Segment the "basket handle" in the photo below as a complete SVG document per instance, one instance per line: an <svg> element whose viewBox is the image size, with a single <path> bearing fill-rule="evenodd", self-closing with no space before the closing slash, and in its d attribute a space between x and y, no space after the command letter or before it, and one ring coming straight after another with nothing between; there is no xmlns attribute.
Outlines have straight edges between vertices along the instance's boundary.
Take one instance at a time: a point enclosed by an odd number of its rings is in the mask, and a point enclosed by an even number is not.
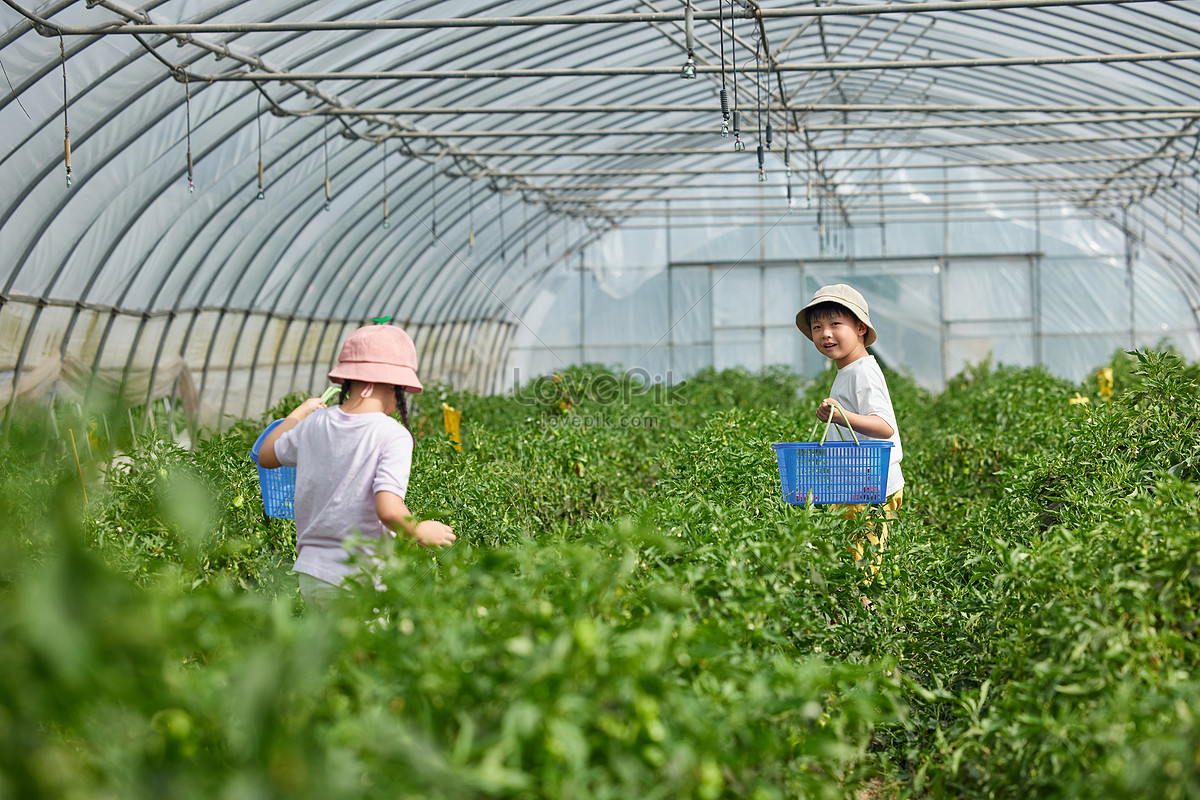
<svg viewBox="0 0 1200 800"><path fill-rule="evenodd" d="M825 443L827 437L834 418L831 412L829 419L826 423L824 432L820 440L821 445ZM832 405L842 414L844 420L848 421L848 417L843 407L835 401L832 401ZM861 445L853 428L847 424L852 435L856 445ZM820 423L819 419L813 429L810 440L814 438ZM841 425L837 430L840 440L845 442L841 429Z"/></svg>

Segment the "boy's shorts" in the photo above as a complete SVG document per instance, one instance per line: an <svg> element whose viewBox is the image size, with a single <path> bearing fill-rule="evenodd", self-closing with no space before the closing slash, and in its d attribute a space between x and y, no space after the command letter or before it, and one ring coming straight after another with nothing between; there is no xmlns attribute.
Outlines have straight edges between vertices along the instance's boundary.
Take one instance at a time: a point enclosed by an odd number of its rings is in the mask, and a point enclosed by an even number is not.
<svg viewBox="0 0 1200 800"><path fill-rule="evenodd" d="M864 585L870 585L882 563L881 551L885 549L889 531L888 520L896 519L903 500L903 486L886 499L885 504L870 506L863 504L839 504L832 507L843 512L843 519L851 520L869 508L875 512L869 516L865 534L866 541L871 547L871 558L865 566L869 575L863 580ZM851 541L849 549L856 563L861 564L864 558L864 544L861 536L855 536ZM875 516L876 512L882 516Z"/></svg>

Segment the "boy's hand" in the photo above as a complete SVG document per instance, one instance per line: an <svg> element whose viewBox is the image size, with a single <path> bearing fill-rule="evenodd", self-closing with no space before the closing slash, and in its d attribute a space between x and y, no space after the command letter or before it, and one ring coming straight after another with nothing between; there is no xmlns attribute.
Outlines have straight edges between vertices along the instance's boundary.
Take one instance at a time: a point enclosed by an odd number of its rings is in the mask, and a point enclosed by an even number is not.
<svg viewBox="0 0 1200 800"><path fill-rule="evenodd" d="M822 422L828 422L833 414L835 423L848 427L849 423L841 412L840 408L832 398L825 398L816 411L816 417Z"/></svg>
<svg viewBox="0 0 1200 800"><path fill-rule="evenodd" d="M424 546L434 546L441 547L453 544L456 540L456 536L448 525L435 520L423 520L417 524L413 530L413 535L417 542Z"/></svg>

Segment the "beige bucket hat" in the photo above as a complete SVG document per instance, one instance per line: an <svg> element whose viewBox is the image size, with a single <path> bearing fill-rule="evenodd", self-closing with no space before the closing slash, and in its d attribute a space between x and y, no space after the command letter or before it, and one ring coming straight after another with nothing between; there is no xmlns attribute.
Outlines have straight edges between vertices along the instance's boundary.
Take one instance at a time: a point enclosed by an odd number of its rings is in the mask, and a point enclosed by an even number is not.
<svg viewBox="0 0 1200 800"><path fill-rule="evenodd" d="M877 340L877 334L869 318L867 302L860 292L845 284L837 284L822 287L815 293L811 301L796 314L796 327L808 338L812 341L812 333L807 321L806 311L810 308L823 302L831 302L843 306L868 327L864 345L870 346Z"/></svg>

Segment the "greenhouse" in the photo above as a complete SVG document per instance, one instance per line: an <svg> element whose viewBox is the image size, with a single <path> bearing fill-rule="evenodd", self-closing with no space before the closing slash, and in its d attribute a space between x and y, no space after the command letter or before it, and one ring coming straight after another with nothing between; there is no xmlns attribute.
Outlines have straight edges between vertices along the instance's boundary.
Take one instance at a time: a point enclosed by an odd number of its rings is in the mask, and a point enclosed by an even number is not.
<svg viewBox="0 0 1200 800"><path fill-rule="evenodd" d="M1200 797L1200 643L1200 159L1200 2L1147 0L717 0L551 3L4 0L0 8L0 510L0 797L755 798ZM305 509L274 513L267 493L302 422L343 364L352 333L400 328L409 335L423 392L380 399L348 372L338 406L381 410L401 424L412 455L395 492L404 515L370 517L396 536L321 614L294 572ZM843 364L798 328L798 314L824 286L852 285L889 400L893 471L903 443L903 496L878 480L864 511L789 486L800 468L778 445L862 448L860 423L823 405ZM408 527L439 521L459 538L432 542Z"/></svg>
<svg viewBox="0 0 1200 800"><path fill-rule="evenodd" d="M787 365L805 374L821 367L797 346L791 319L815 287L844 277L865 292L884 334L877 354L930 388L985 357L1077 379L1116 349L1168 342L1190 358L1200 355L1196 151L1196 10L1186 3L977 1L763 7L753 3L697 5L232 4L5 3L0 51L8 84L3 103L1 351L9 398L75 390L95 377L147 399L183 402L205 423L261 411L283 391L319 387L345 333L372 318L389 314L413 332L426 374L457 387L496 392L573 363L599 363L676 381L704 367Z"/></svg>

